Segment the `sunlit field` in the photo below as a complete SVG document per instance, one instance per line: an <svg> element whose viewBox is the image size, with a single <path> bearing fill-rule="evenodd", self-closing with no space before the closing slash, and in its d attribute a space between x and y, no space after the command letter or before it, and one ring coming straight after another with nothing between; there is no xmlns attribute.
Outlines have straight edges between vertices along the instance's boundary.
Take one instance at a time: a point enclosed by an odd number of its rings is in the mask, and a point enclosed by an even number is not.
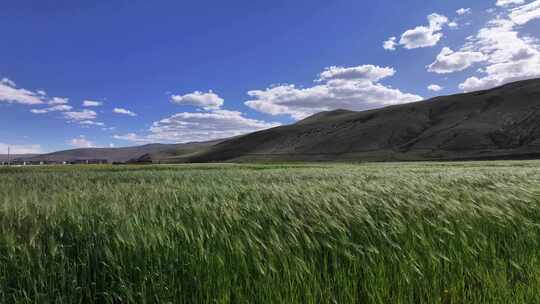
<svg viewBox="0 0 540 304"><path fill-rule="evenodd" d="M514 162L254 165L106 166L82 166L15 168L0 168L0 303L484 303L540 303L540 161Z"/></svg>

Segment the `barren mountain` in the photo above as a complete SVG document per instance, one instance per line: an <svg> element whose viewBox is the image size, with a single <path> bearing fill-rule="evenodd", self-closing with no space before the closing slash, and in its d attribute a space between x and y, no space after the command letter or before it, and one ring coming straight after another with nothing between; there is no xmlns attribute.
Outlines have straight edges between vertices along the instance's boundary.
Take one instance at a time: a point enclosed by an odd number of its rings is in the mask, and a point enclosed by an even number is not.
<svg viewBox="0 0 540 304"><path fill-rule="evenodd" d="M210 162L255 161L382 161L407 160L499 159L540 158L540 78L512 83L485 91L438 97L424 101L359 112L340 110L319 113L293 124L274 128L228 139L205 142L167 145L157 144L123 148L92 148L70 150L23 158L27 160L57 162L90 159L102 159L112 162Z"/></svg>
<svg viewBox="0 0 540 304"><path fill-rule="evenodd" d="M319 113L294 124L261 131L224 141L195 154L177 159L187 162L236 161L299 161L347 160L371 161L460 159L521 158L532 158L540 156L540 78L512 83L493 89L470 93L439 97L419 102L360 112L341 110Z"/></svg>

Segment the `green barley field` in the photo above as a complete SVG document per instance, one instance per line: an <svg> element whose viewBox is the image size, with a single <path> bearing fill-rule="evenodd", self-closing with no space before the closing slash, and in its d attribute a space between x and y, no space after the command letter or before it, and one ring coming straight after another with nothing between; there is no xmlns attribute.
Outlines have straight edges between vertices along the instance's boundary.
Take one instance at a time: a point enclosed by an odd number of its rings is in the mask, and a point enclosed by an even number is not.
<svg viewBox="0 0 540 304"><path fill-rule="evenodd" d="M82 166L15 168L0 168L0 303L443 303L540 303L540 161L502 162L343 164L124 166Z"/></svg>

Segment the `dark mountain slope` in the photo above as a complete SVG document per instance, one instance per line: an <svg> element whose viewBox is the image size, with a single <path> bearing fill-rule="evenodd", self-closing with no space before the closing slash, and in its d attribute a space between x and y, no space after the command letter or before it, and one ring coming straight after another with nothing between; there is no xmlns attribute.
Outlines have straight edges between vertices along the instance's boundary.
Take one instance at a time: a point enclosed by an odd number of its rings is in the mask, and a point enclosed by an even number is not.
<svg viewBox="0 0 540 304"><path fill-rule="evenodd" d="M528 155L540 155L540 78L508 84L494 89L458 95L439 97L424 101L361 112L341 110L320 113L288 126L279 127L250 134L225 141L188 157L178 158L182 161L197 162L220 161L285 161L296 160L303 161L326 160L414 160L437 159L506 158L519 158Z"/></svg>

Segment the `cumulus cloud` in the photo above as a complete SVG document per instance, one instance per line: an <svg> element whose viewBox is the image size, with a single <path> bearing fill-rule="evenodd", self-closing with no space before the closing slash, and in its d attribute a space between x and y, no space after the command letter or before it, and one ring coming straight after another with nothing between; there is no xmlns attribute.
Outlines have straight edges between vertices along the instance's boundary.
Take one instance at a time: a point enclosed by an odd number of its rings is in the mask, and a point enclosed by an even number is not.
<svg viewBox="0 0 540 304"><path fill-rule="evenodd" d="M101 122L97 122L89 120L81 120L83 121L79 121L79 125L80 124L84 126L105 126L105 124Z"/></svg>
<svg viewBox="0 0 540 304"><path fill-rule="evenodd" d="M511 20L515 23L519 25L523 25L535 19L540 18L540 0L536 0L528 4L512 9L512 10L509 16Z"/></svg>
<svg viewBox="0 0 540 304"><path fill-rule="evenodd" d="M38 105L45 104L53 106L43 110L35 109L30 111L34 113L45 113L55 111L67 111L69 106L59 107L54 107L60 105L66 105L70 102L68 98L55 97L48 99L44 90L33 91L21 88L18 88L15 82L7 78L2 78L0 81L0 102L15 103L26 105Z"/></svg>
<svg viewBox="0 0 540 304"><path fill-rule="evenodd" d="M371 65L361 65L363 66L351 67L347 68L334 66L327 68L321 73L320 72L318 82L322 82L334 80L360 80L371 81L376 82L384 78L392 76L395 74L395 69L387 67L382 67Z"/></svg>
<svg viewBox="0 0 540 304"><path fill-rule="evenodd" d="M94 111L86 109L85 109L81 111L75 111L65 112L63 113L64 117L65 118L70 122L78 123L79 124L83 126L89 127L90 126L102 126L106 125L104 123L95 121L97 117L97 113Z"/></svg>
<svg viewBox="0 0 540 304"><path fill-rule="evenodd" d="M8 148L10 149L10 153L13 154L39 154L43 153L42 147L38 144L12 144L4 143L0 142L0 154L7 154Z"/></svg>
<svg viewBox="0 0 540 304"><path fill-rule="evenodd" d="M189 105L199 107L207 110L218 109L223 105L224 99L219 96L211 90L205 94L205 92L195 91L195 92L183 95L171 95L171 102L180 105Z"/></svg>
<svg viewBox="0 0 540 304"><path fill-rule="evenodd" d="M69 99L67 98L53 97L55 98L53 98L47 102L50 105L64 105L69 103Z"/></svg>
<svg viewBox="0 0 540 304"><path fill-rule="evenodd" d="M74 108L68 104L69 102L69 98L53 97L53 98L47 101L46 104L50 106L49 107L40 109L31 109L30 112L36 114L44 114L52 112L63 112L70 111Z"/></svg>
<svg viewBox="0 0 540 304"><path fill-rule="evenodd" d="M484 27L464 46L463 50L470 51L482 52L486 58L485 66L481 69L482 76L473 76L466 79L459 87L465 91L471 91L491 88L497 86L510 82L537 77L540 77L540 46L537 39L527 36L520 35L518 31L518 25L510 19L497 18L492 20Z"/></svg>
<svg viewBox="0 0 540 304"><path fill-rule="evenodd" d="M515 29L515 25L512 21L504 19L495 19L488 22L486 26L480 29L476 36L471 38L470 42L465 45L464 49L469 50L477 50L489 56L489 62L494 63L500 63L508 61L515 57L515 54L523 49L529 50L530 52L534 52L536 47L533 39L526 37L521 37L517 30Z"/></svg>
<svg viewBox="0 0 540 304"><path fill-rule="evenodd" d="M26 89L19 88L18 89L14 81L4 78L0 80L0 102L15 103L27 105L33 105L42 104L45 102L40 95L36 92L31 91Z"/></svg>
<svg viewBox="0 0 540 304"><path fill-rule="evenodd" d="M103 105L103 102L90 100L84 100L83 102L83 106L86 107L98 107Z"/></svg>
<svg viewBox="0 0 540 304"><path fill-rule="evenodd" d="M471 8L461 8L457 10L456 13L461 16L462 15L470 14L471 12Z"/></svg>
<svg viewBox="0 0 540 304"><path fill-rule="evenodd" d="M96 147L96 145L91 141L87 139L86 138L84 135L79 135L81 136L72 139L68 141L68 144L74 147L79 148L89 148Z"/></svg>
<svg viewBox="0 0 540 304"><path fill-rule="evenodd" d="M475 63L480 62L486 60L486 57L481 52L471 51L461 51L455 52L448 47L444 47L433 63L427 66L429 72L434 72L440 74L452 73L457 71L461 71L467 69Z"/></svg>
<svg viewBox="0 0 540 304"><path fill-rule="evenodd" d="M0 82L1 83L5 85L11 86L12 87L16 87L16 83L13 81L9 79L4 77L4 78L1 79Z"/></svg>
<svg viewBox="0 0 540 304"><path fill-rule="evenodd" d="M129 110L122 108L115 108L114 107L113 112L117 114L125 115L133 117L137 116L137 114Z"/></svg>
<svg viewBox="0 0 540 304"><path fill-rule="evenodd" d="M140 136L135 133L129 133L125 134L119 135L114 135L113 137L114 139L128 141L138 143L145 143L152 142L152 140L151 140L145 136Z"/></svg>
<svg viewBox="0 0 540 304"><path fill-rule="evenodd" d="M156 142L177 142L181 143L185 142L204 141L231 137L277 126L280 124L266 122L245 117L243 113L237 111L221 110L213 110L209 112L188 112L178 113L158 121L154 122L146 134L140 135L134 133L130 133L123 135L114 135L115 139L125 140L139 143Z"/></svg>
<svg viewBox="0 0 540 304"><path fill-rule="evenodd" d="M51 111L48 110L50 109L31 109L30 112L34 114L45 114Z"/></svg>
<svg viewBox="0 0 540 304"><path fill-rule="evenodd" d="M486 72L487 76L478 78L474 76L467 79L459 86L465 91L472 91L476 90L487 89L507 83L515 81L523 80L538 77L540 77L540 61L536 60L535 62L518 61L491 65L486 68Z"/></svg>
<svg viewBox="0 0 540 304"><path fill-rule="evenodd" d="M408 30L403 33L399 42L401 46L402 45L407 49L411 49L435 46L440 40L443 36L442 30L443 26L449 22L448 17L434 13L427 17L429 22L429 26L417 26L416 28Z"/></svg>
<svg viewBox="0 0 540 304"><path fill-rule="evenodd" d="M438 92L444 89L444 88L439 85L435 84L432 84L427 87L427 88L429 91Z"/></svg>
<svg viewBox="0 0 540 304"><path fill-rule="evenodd" d="M421 100L421 96L401 92L400 90L391 88L378 83L381 79L394 75L395 71L391 68L386 68L368 65L349 68L337 67L328 68L320 74L318 82L322 84L306 88L299 88L291 84L278 85L262 90L252 90L247 93L252 98L245 102L247 106L260 112L275 115L289 115L297 120L318 112L328 110L339 109L364 110Z"/></svg>
<svg viewBox="0 0 540 304"><path fill-rule="evenodd" d="M54 106L50 108L51 110L56 111L68 111L72 110L72 107L68 105L56 105L58 106Z"/></svg>
<svg viewBox="0 0 540 304"><path fill-rule="evenodd" d="M513 5L522 4L526 1L524 0L497 0L496 5L499 6L508 6Z"/></svg>
<svg viewBox="0 0 540 304"><path fill-rule="evenodd" d="M34 109L30 110L31 113L38 114L43 114L56 111L63 112L72 110L72 107L68 105L64 105L60 104L62 105L58 105L42 109Z"/></svg>
<svg viewBox="0 0 540 304"><path fill-rule="evenodd" d="M397 38L395 37L390 37L389 39L384 42L383 43L383 48L386 50L392 51L396 50L396 46L399 44L396 41Z"/></svg>
<svg viewBox="0 0 540 304"><path fill-rule="evenodd" d="M96 118L98 114L94 111L85 109L85 110L80 111L66 112L64 113L64 117L70 120L77 121L92 120Z"/></svg>

